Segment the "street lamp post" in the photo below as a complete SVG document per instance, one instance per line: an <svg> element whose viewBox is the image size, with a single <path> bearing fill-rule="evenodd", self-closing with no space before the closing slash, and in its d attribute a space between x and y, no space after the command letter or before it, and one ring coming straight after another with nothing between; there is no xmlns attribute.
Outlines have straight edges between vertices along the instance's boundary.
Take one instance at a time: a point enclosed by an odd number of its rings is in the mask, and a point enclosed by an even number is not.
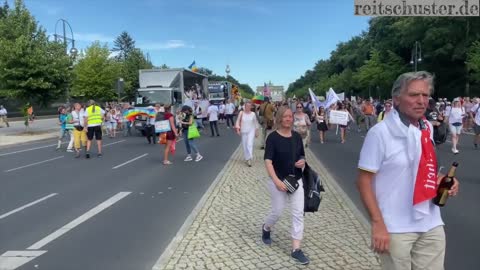
<svg viewBox="0 0 480 270"><path fill-rule="evenodd" d="M74 38L73 31L69 23L64 19L60 19L56 22L55 29L55 35L54 33L55 42L59 42L62 41L64 45L65 49L65 53L71 57L71 58L73 62L75 58L78 52L78 51L75 46L75 42ZM62 31L63 35L57 34L57 29L58 25L61 21L62 27ZM67 85L66 92L66 103L69 104L70 102L69 97L69 89ZM67 32L67 25L70 31L70 37L67 37L66 30ZM68 44L71 43L71 47L69 51L68 49Z"/></svg>
<svg viewBox="0 0 480 270"><path fill-rule="evenodd" d="M421 44L417 41L415 41L415 44L413 49L412 47L412 51L410 64L414 65L414 70L416 73L417 69L418 63L422 61L422 55Z"/></svg>

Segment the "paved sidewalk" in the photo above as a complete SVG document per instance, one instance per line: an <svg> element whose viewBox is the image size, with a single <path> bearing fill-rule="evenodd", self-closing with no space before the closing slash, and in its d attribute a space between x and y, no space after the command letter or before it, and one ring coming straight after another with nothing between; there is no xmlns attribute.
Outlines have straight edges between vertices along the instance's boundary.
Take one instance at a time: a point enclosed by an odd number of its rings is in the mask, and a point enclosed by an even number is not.
<svg viewBox="0 0 480 270"><path fill-rule="evenodd" d="M17 144L52 138L56 137L58 136L60 127L59 127L57 119L42 119L36 120L30 125L28 133L27 133L23 121L16 121L10 122L10 127L0 127L0 146L4 146Z"/></svg>
<svg viewBox="0 0 480 270"><path fill-rule="evenodd" d="M322 175L326 191L318 213L308 213L305 218L305 233L302 248L312 262L307 266L298 265L290 258L291 242L290 235L291 221L290 208L286 210L272 232L273 243L270 248L261 242L261 227L270 207L270 199L266 184L267 176L263 162L263 151L256 148L254 167L248 168L243 161L243 153L239 147L225 167L216 184L196 216L192 213L191 225L187 219L184 227L166 250L153 269L313 269L325 270L352 269L379 269L377 259L368 247L369 237L366 224L358 219L355 211L348 206L350 201L343 194L311 152L307 149L307 160L312 168Z"/></svg>

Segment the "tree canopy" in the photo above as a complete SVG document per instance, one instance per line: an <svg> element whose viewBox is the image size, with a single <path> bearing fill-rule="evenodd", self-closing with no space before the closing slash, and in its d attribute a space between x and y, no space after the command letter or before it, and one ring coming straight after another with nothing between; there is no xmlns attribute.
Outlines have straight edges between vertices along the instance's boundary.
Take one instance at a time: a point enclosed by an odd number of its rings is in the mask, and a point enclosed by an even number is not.
<svg viewBox="0 0 480 270"><path fill-rule="evenodd" d="M55 100L64 95L68 84L70 80L70 69L72 62L69 56L65 53L65 49L63 45L55 42L50 42L47 37L45 30L38 26L34 18L26 8L22 0L16 0L14 8L10 8L6 2L0 10L0 71L0 96L25 101L31 101L41 105L45 105Z"/></svg>
<svg viewBox="0 0 480 270"><path fill-rule="evenodd" d="M110 57L110 51L107 45L102 45L97 41L87 48L84 57L78 61L74 70L75 77L73 83L73 88L72 95L89 99L97 99L103 101L117 100L117 95L114 86L119 74L121 70L121 64Z"/></svg>
<svg viewBox="0 0 480 270"><path fill-rule="evenodd" d="M308 88L313 88L317 95L322 95L331 87L348 95L358 95L366 97L370 94L375 97L385 98L389 97L393 82L400 74L414 69L413 49L417 40L422 61L418 61L418 70L425 70L435 74L435 95L450 98L457 96L471 96L480 94L480 64L479 60L480 49L478 41L480 37L480 17L378 17L370 20L368 30L346 42L339 43L328 59L319 60L313 68L289 85L287 92L287 96L303 96L308 93Z"/></svg>

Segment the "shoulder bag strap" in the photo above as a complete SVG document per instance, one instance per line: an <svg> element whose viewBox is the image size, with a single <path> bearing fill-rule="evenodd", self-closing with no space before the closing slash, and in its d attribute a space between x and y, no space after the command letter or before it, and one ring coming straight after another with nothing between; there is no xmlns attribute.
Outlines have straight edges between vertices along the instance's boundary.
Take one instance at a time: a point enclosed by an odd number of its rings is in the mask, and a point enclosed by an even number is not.
<svg viewBox="0 0 480 270"><path fill-rule="evenodd" d="M295 174L295 170L296 154L296 143L295 134L293 130L292 132L292 138L291 136L292 140L291 139L292 143L292 158L294 165L293 167L294 171L293 169L293 174Z"/></svg>

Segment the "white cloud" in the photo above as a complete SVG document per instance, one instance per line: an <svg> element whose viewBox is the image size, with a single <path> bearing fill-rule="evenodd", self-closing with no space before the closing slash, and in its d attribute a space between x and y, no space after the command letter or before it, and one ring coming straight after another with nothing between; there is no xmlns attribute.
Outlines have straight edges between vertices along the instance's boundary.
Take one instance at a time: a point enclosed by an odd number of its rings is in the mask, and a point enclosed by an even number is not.
<svg viewBox="0 0 480 270"><path fill-rule="evenodd" d="M169 41L161 42L139 42L139 43L138 47L144 50L166 50L171 49L190 48L195 48L195 46L193 45L187 44L185 41L181 40L167 40Z"/></svg>
<svg viewBox="0 0 480 270"><path fill-rule="evenodd" d="M115 39L115 37L110 36L98 33L74 33L74 39L78 41L88 42L92 42L96 41L109 43L114 41Z"/></svg>

